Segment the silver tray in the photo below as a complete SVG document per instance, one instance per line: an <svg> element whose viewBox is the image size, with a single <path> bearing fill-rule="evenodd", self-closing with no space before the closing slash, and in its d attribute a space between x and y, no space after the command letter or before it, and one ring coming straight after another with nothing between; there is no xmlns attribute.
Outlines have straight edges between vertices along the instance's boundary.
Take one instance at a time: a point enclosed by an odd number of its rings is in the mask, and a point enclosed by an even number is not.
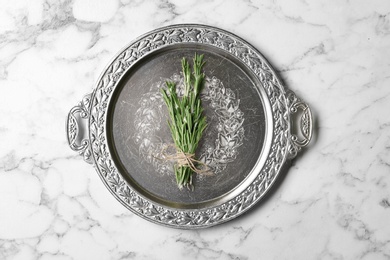
<svg viewBox="0 0 390 260"><path fill-rule="evenodd" d="M66 123L67 136L70 147L81 154L87 162L93 164L105 185L118 201L134 213L152 222L172 227L190 229L209 227L235 218L251 208L262 199L280 177L282 169L310 141L312 133L312 117L309 107L283 86L275 72L259 51L242 39L224 30L203 25L184 24L165 27L149 32L132 42L117 55L104 71L91 94L86 95L79 104L70 110ZM204 54L206 63L204 70L206 77L202 98L208 125L197 152L197 157L212 168L214 174L206 176L199 174L194 176L194 190L178 190L170 163L161 159L162 148L172 143L167 123L167 113L159 91L167 79L176 81L179 87L182 79L180 59L184 56L191 60L195 53Z"/></svg>

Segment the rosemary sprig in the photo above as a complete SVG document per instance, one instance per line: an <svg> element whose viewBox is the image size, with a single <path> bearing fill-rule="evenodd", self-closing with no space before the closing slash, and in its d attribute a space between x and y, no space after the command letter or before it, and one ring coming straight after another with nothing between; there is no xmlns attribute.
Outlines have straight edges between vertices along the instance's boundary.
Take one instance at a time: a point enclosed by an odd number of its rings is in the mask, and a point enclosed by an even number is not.
<svg viewBox="0 0 390 260"><path fill-rule="evenodd" d="M188 187L192 186L192 173L198 169L194 168L197 162L194 157L199 142L206 127L206 119L203 113L203 108L201 104L200 93L203 87L204 75L202 71L204 64L203 55L194 54L193 63L193 73L188 62L184 57L182 60L182 68L184 79L184 92L183 96L179 97L176 90L176 83L167 81L166 84L167 88L162 90L162 95L165 103L168 109L170 119L168 123L174 143L177 151L176 162L174 169L177 184L180 189L184 186Z"/></svg>

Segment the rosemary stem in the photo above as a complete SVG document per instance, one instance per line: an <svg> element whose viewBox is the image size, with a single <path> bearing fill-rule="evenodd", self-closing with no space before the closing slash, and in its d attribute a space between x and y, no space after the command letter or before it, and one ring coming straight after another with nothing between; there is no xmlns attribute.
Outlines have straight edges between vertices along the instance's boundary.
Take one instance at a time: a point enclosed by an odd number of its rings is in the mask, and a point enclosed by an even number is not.
<svg viewBox="0 0 390 260"><path fill-rule="evenodd" d="M185 162L189 160L195 161L192 157L197 148L203 132L206 127L206 119L203 113L203 109L201 106L200 93L203 87L204 75L202 69L204 65L203 56L195 54L193 61L193 70L191 73L191 68L187 60L184 57L181 61L183 75L184 93L180 98L177 94L176 84L172 82L166 82L167 88L161 90L163 98L168 110L169 118L168 123L174 143L176 147L177 151L185 155L192 155L186 158ZM177 163L174 168L177 184L179 188L192 185L192 179L193 169L185 163L179 164Z"/></svg>

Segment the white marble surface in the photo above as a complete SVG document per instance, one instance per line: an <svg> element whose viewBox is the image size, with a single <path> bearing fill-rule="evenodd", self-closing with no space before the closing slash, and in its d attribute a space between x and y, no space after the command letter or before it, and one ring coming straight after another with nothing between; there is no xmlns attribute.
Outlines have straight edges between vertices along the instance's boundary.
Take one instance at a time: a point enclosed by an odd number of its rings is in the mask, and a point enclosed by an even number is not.
<svg viewBox="0 0 390 260"><path fill-rule="evenodd" d="M0 259L240 259L390 259L390 1L305 1L301 0L267 1L204 1L60 0L13 1L1 0L0 8ZM69 110L83 95L90 92L103 68L120 49L137 36L158 27L176 23L203 23L231 31L250 42L264 54L278 71L288 87L311 106L317 120L318 132L311 145L294 163L283 182L267 201L236 220L210 229L189 231L166 228L148 222L127 211L106 189L94 169L68 148L63 124Z"/></svg>

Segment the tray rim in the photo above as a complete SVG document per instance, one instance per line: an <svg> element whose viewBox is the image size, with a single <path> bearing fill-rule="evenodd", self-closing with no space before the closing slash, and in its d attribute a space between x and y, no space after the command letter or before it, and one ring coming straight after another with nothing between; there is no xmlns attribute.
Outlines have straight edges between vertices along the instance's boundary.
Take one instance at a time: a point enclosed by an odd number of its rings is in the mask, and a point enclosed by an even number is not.
<svg viewBox="0 0 390 260"><path fill-rule="evenodd" d="M85 117L88 121L88 136L85 147L81 150L87 162L93 163L100 177L107 188L121 204L137 215L152 222L166 226L187 229L203 228L223 223L239 216L251 208L266 195L273 185L278 177L281 169L288 157L294 157L299 147L291 140L293 136L290 131L290 107L299 100L294 93L285 90L275 71L261 53L243 39L227 31L211 26L196 24L177 24L156 29L142 35L124 47L108 64L101 74L92 93L84 97L80 105L86 113ZM175 30L183 33L195 30L205 33L214 33L218 38L225 37L230 38L236 44L247 51L244 56L238 56L230 45L225 50L242 62L258 77L274 110L270 116L272 124L272 151L267 156L267 163L271 154L278 154L270 159L276 163L271 167L266 164L256 176L252 183L241 193L227 202L220 205L199 209L179 209L167 207L151 201L131 189L121 177L115 165L102 163L102 159L112 163L111 151L104 151L104 155L98 154L100 149L108 149L106 127L107 110L113 93L117 84L126 73L140 59L152 51L147 51L125 67L122 74L118 76L113 72L119 66L117 62L125 58L131 48L153 35L163 33L166 37L169 32L175 32ZM222 49L221 46L217 46L212 42L202 42L196 39L192 43L211 45ZM155 48L152 52L175 43L166 40L161 47ZM69 144L69 120L68 116L67 132ZM280 102L279 107L275 110L275 102ZM110 184L110 180L116 180L116 184ZM179 36L179 40L183 40L185 36ZM283 125L275 123L283 121ZM268 77L261 80L261 76ZM284 145L277 145L282 141ZM107 95L104 97L103 89ZM251 56L256 61L250 60ZM276 146L279 151L274 151ZM276 136L279 140L275 141ZM261 176L262 181L258 180Z"/></svg>

